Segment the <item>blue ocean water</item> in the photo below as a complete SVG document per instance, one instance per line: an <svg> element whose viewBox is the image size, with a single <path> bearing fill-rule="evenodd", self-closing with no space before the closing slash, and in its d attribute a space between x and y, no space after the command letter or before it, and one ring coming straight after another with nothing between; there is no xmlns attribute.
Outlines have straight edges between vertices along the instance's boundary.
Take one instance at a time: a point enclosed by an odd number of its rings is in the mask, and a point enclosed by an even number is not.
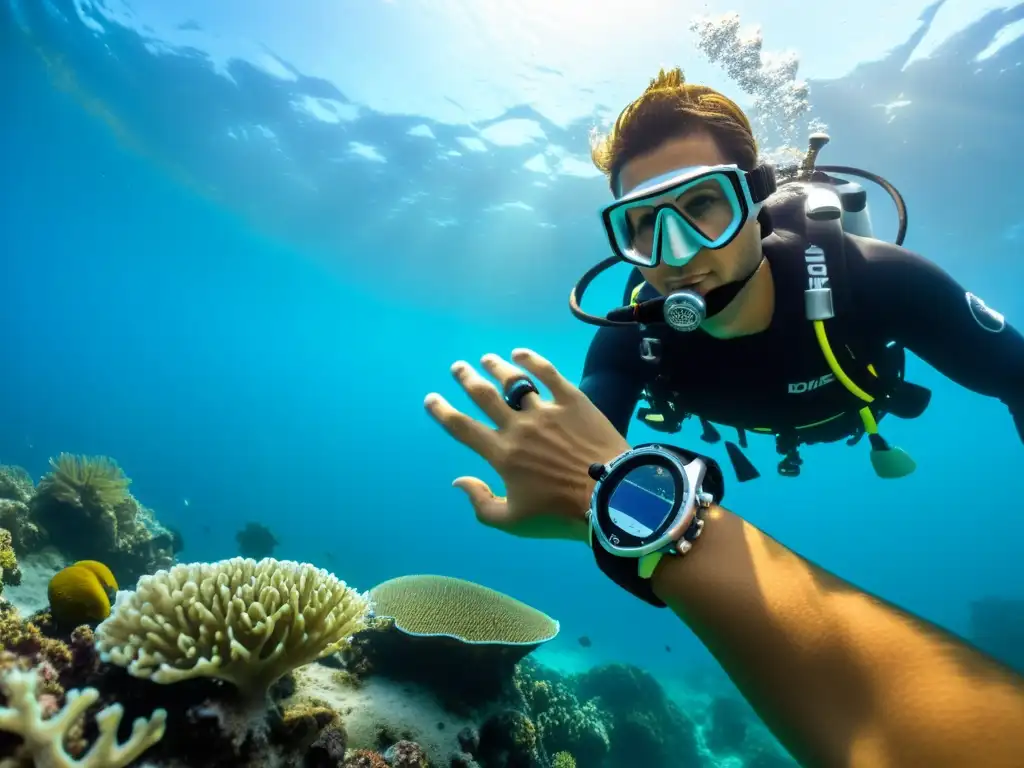
<svg viewBox="0 0 1024 768"><path fill-rule="evenodd" d="M38 478L59 451L113 456L133 480L133 493L185 538L181 560L213 560L237 554L234 533L251 520L268 526L280 541L276 556L321 564L362 589L403 573L439 573L474 580L528 602L562 621L562 635L537 656L567 670L611 660L640 664L673 687L714 675L714 663L674 617L639 604L603 579L582 546L512 539L479 526L451 479L469 473L497 482L483 462L444 436L421 409L423 396L434 389L469 408L447 372L451 362L524 346L537 349L576 381L592 330L571 318L565 300L575 278L605 254L595 212L607 193L602 179L586 172L588 130L619 101L593 94L591 112L557 118L535 102L503 101L509 82L480 88L492 101L481 112L450 99L454 117L367 105L320 73L311 75L273 50L272 30L295 40L308 32L283 5L224 3L206 19L201 4L171 12L152 3L6 0L0 7L0 463L22 465ZM863 445L806 448L804 474L796 481L774 475L774 444L752 438L751 454L765 477L729 490L729 506L796 550L840 575L958 633L968 634L969 604L985 596L1022 598L1022 448L1003 405L963 390L912 357L907 377L934 390L933 404L924 418L887 424L886 436L915 455L918 471L897 483L874 477ZM925 7L900 43L825 79L808 72L813 116L827 123L834 140L822 160L880 172L901 190L911 210L907 246L935 261L1018 326L1024 322L1023 261L1024 4L995 7L948 34L925 55L913 56L946 4ZM379 14L353 9L324 16L352 41L363 37L391 47L403 74L375 71L359 51L324 49L352 82L365 75L400 96L445 83L422 83L412 53L444 57L393 14L427 13L417 4L383 3ZM637 93L662 64L680 65L739 97L717 69L701 60L682 29L677 49L656 49L627 88ZM231 28L232 12L249 25L242 56L202 49L187 34ZM871 190L876 231L889 238L897 226L886 197ZM599 283L591 307L612 306L625 275ZM541 85L553 76L540 56L531 71ZM691 427L682 442L703 449Z"/></svg>

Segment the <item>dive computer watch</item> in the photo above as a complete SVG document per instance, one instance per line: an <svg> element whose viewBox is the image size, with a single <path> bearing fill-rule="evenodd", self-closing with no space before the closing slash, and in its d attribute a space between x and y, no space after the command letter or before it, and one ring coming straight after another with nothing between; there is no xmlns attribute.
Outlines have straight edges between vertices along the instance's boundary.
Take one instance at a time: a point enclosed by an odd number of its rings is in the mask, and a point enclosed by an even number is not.
<svg viewBox="0 0 1024 768"><path fill-rule="evenodd" d="M724 495L724 479L718 464L712 459L677 447L660 444L645 444L633 448L605 464L593 464L588 473L596 481L588 514L591 544L598 565L607 576L631 593L651 604L660 607L666 605L653 592L650 579L662 557L686 555L700 535L704 525L704 513L713 504L720 503Z"/></svg>

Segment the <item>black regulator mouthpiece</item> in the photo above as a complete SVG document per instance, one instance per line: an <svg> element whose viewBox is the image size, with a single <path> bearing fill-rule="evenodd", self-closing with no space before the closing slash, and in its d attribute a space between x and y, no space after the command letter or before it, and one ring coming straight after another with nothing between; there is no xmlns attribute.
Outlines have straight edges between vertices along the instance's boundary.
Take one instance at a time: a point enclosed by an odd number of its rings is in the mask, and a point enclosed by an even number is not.
<svg viewBox="0 0 1024 768"><path fill-rule="evenodd" d="M647 325L664 322L674 330L681 332L690 332L698 329L707 316L707 306L703 297L692 291L679 291L664 297L660 297L647 301L613 310L607 316L608 320L618 322L633 322Z"/></svg>

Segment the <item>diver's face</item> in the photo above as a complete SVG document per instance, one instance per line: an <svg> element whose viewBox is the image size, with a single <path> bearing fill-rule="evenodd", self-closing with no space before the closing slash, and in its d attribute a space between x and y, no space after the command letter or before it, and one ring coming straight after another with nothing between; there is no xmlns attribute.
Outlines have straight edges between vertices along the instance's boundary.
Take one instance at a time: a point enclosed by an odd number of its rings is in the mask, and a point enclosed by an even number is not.
<svg viewBox="0 0 1024 768"><path fill-rule="evenodd" d="M743 226L735 238L723 248L715 250L703 249L684 266L671 266L661 263L654 267L640 268L645 280L661 294L666 295L684 288L705 295L714 288L742 279L755 269L762 259L760 228L755 218ZM712 136L704 131L676 138L663 143L647 154L636 157L624 165L619 176L621 192L625 194L650 179L687 167L722 165L730 162L721 152Z"/></svg>

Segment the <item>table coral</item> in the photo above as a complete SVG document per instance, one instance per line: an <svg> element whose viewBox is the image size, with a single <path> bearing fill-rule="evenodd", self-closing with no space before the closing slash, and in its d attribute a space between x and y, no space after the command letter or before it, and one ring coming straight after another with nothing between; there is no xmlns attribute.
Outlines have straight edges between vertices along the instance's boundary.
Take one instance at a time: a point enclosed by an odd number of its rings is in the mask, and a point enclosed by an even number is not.
<svg viewBox="0 0 1024 768"><path fill-rule="evenodd" d="M524 656L534 647L552 639L559 633L559 623L545 614L509 596L475 583L449 577L429 575L415 575L391 579L372 589L370 594L376 616L393 618L398 628L411 635L426 636L448 636L464 642L524 647Z"/></svg>
<svg viewBox="0 0 1024 768"><path fill-rule="evenodd" d="M358 652L374 672L397 680L415 682L432 690L450 710L459 711L499 699L510 689L515 665L536 648L554 638L559 632L559 622L544 613L509 596L475 583L445 576L415 575L388 580L369 591L374 611L382 625L379 629L363 633L357 641Z"/></svg>

